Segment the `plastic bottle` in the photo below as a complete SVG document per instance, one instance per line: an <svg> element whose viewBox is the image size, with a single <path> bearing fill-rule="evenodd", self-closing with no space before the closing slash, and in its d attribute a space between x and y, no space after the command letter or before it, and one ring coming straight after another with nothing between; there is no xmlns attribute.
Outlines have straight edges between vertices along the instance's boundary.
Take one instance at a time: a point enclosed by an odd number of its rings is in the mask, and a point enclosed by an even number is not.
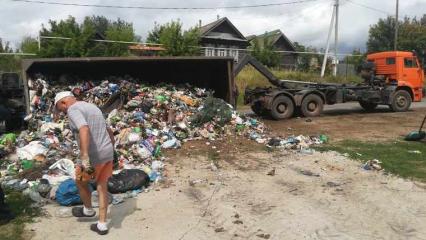
<svg viewBox="0 0 426 240"><path fill-rule="evenodd" d="M157 144L153 153L153 156L156 158L160 157L162 153L161 152L161 145L159 144Z"/></svg>

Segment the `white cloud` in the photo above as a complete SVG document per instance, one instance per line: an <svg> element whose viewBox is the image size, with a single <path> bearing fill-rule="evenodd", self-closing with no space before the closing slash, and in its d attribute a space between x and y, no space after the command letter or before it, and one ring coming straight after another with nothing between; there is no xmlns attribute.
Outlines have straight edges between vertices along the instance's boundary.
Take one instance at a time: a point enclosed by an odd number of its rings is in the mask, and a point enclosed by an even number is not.
<svg viewBox="0 0 426 240"><path fill-rule="evenodd" d="M17 46L22 37L28 35L36 36L42 24L47 24L49 19L59 20L71 15L80 21L87 15L103 15L111 19L121 18L129 22L133 22L136 33L144 37L153 26L154 22L163 23L173 20L180 19L184 24L184 28L196 25L200 19L204 25L215 20L218 15L228 17L244 35L259 34L269 30L280 29L293 41L294 41L324 49L332 10L333 0L321 0L299 4L259 8L224 10L186 11L176 10L172 11L158 10L117 9L47 5L0 0L0 37ZM340 46L340 52L348 52L355 48L365 49L369 26L377 22L380 17L385 17L387 15L352 3L364 4L393 14L395 10L395 1L389 0L341 0L339 32ZM169 7L174 6L180 7L189 6L200 7L258 4L273 2L283 2L276 0L254 0L250 1L234 0L224 0L220 1L210 0L199 1L195 0L165 0L161 1L151 0L142 1L138 0L117 1L113 0L54 0L70 3L112 5ZM426 8L426 0L414 0L410 1L400 1L400 16L421 16Z"/></svg>

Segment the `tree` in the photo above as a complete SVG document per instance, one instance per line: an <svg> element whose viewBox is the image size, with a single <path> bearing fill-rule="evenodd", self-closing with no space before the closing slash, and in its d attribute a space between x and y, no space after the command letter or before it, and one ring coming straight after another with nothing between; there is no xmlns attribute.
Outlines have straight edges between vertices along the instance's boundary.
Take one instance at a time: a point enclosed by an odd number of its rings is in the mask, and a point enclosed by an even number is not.
<svg viewBox="0 0 426 240"><path fill-rule="evenodd" d="M295 47L297 52L304 52L298 54L297 69L301 71L308 72L318 72L321 70L321 66L324 58L324 55L317 54L313 54L319 52L316 48L309 46L307 47L297 42L294 42ZM331 62L331 59L327 59L327 69ZM308 52L312 52L312 54L310 53Z"/></svg>
<svg viewBox="0 0 426 240"><path fill-rule="evenodd" d="M20 44L20 46L19 48L21 52L26 53L35 53L37 54L39 50L38 47L38 43L37 39L31 37L31 36L27 36L23 38Z"/></svg>
<svg viewBox="0 0 426 240"><path fill-rule="evenodd" d="M411 51L416 51L420 55L420 59L424 57L424 51L426 48L426 14L418 21L416 17L412 18L407 17L399 21L398 44L398 50ZM388 51L393 51L394 42L395 18L391 17L387 17L386 19L380 19L377 24L370 27L369 32L369 38L367 42L367 48L369 53L373 52Z"/></svg>
<svg viewBox="0 0 426 240"><path fill-rule="evenodd" d="M77 23L74 17L70 16L67 19L58 21L49 20L48 26L42 25L40 36L70 38L68 39L42 39L40 55L43 57L79 57L102 56L125 56L129 54L128 44L118 43L112 43L98 42L93 40L108 40L129 42L138 41L140 38L134 33L133 24L119 19L112 21L102 16L96 16L86 17L81 24Z"/></svg>
<svg viewBox="0 0 426 240"><path fill-rule="evenodd" d="M152 43L163 44L166 50L161 53L162 55L177 56L194 55L198 53L199 51L200 32L198 27L194 27L189 29L185 31L182 30L182 23L178 21L172 21L163 25L155 24L154 29L150 31L147 38L147 42Z"/></svg>
<svg viewBox="0 0 426 240"><path fill-rule="evenodd" d="M366 54L362 54L360 50L361 49L354 49L352 52L352 56L345 56L344 62L347 64L351 64L354 65L355 69L359 66L364 62L366 58Z"/></svg>
<svg viewBox="0 0 426 240"><path fill-rule="evenodd" d="M280 62L280 54L274 51L276 51L276 50L272 42L272 41L271 37L265 37L261 38L257 38L252 41L252 44L250 48L252 52L252 55L263 64L269 67L278 67Z"/></svg>
<svg viewBox="0 0 426 240"><path fill-rule="evenodd" d="M9 72L18 71L19 69L19 58L15 56L11 55L0 55L0 72ZM10 46L9 42L4 42L0 37L0 53L13 53L13 49Z"/></svg>

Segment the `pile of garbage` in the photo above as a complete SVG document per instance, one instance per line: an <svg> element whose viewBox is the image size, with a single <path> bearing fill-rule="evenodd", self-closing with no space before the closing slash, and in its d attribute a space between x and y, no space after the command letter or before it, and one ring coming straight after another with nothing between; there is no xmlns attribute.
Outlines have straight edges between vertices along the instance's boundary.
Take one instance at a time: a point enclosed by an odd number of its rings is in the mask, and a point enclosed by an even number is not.
<svg viewBox="0 0 426 240"><path fill-rule="evenodd" d="M180 148L182 144L188 141L205 139L211 141L230 135L238 134L271 147L290 149L298 151L309 148L311 144L320 144L324 139L313 137L270 138L264 124L256 119L238 114L233 107L221 99L214 98L212 92L185 84L181 85L160 84L155 86L141 84L139 80L128 77L109 77L105 80L95 81L71 81L65 78L50 82L41 76L29 81L31 114L25 117L28 129L18 134L10 133L2 135L0 139L1 179L3 187L26 192L35 202L44 203L46 199L57 199L56 193L60 192L61 185L74 178L74 160L78 158L79 150L75 139L69 127L67 117L55 112L53 104L55 93L67 90L72 91L77 98L97 105L103 110L107 122L112 129L116 140L115 148L116 153L114 178L121 176L121 181L109 180L109 192L126 194L126 196L134 196L148 186L147 182L157 182L163 180L162 171L166 160L162 153L164 149ZM137 179L144 183L126 187L126 176L130 176L129 171L138 170ZM123 202L115 198L116 203ZM71 189L67 184L67 189Z"/></svg>

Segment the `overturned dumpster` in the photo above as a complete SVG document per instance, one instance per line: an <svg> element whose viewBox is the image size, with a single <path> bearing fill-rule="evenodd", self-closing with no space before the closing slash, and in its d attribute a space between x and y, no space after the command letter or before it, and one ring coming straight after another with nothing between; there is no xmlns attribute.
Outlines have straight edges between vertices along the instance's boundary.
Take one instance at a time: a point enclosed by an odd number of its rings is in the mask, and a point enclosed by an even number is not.
<svg viewBox="0 0 426 240"><path fill-rule="evenodd" d="M235 106L236 102L236 89L233 72L233 59L220 57L93 57L91 58L68 58L34 59L24 60L22 64L26 103L27 112L29 112L29 102L28 79L33 78L36 74L40 74L54 81L58 81L65 79L64 76L75 78L84 78L101 79L111 75L118 76L128 75L150 84L166 83L177 84L189 84L197 87L214 90L214 97L220 98Z"/></svg>

